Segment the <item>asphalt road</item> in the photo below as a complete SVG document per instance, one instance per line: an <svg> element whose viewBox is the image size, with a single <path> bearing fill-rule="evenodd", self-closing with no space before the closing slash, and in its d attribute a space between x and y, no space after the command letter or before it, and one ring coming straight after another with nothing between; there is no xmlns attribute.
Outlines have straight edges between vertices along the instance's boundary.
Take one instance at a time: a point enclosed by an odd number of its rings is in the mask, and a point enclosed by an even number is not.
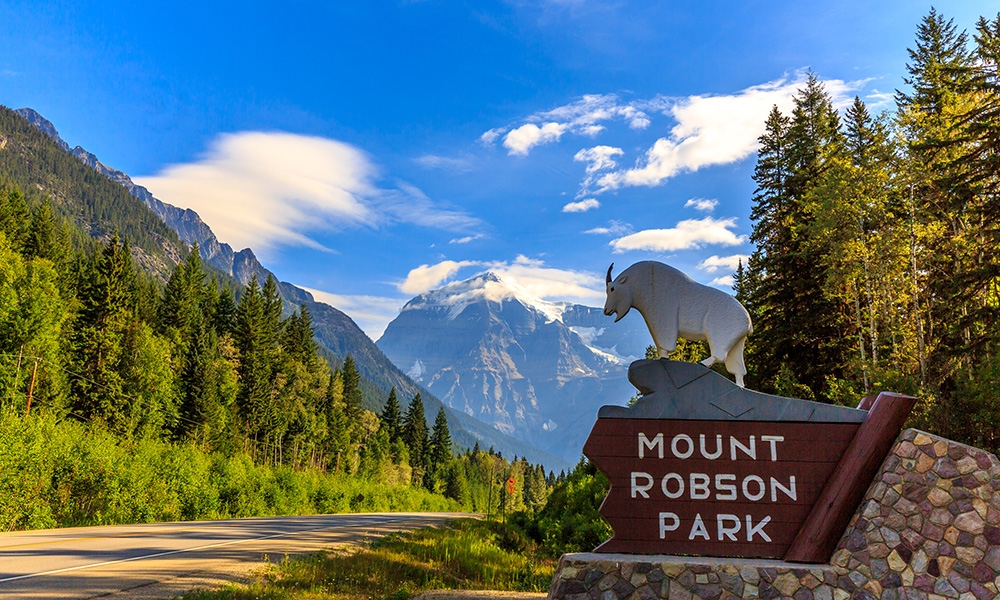
<svg viewBox="0 0 1000 600"><path fill-rule="evenodd" d="M299 554L399 531L443 523L448 520L472 515L449 513L375 513L262 518L77 528L0 533L0 598L111 598L116 600L130 598L167 598L193 588L244 580L248 569L265 561L278 561L286 555Z"/></svg>

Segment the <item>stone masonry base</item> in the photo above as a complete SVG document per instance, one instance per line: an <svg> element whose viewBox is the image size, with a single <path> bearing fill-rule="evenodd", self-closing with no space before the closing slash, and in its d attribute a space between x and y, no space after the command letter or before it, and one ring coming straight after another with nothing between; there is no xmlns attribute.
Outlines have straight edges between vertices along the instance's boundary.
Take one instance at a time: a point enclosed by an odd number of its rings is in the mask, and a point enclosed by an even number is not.
<svg viewBox="0 0 1000 600"><path fill-rule="evenodd" d="M828 565L807 565L769 560L697 557L580 553L563 555L554 577L548 598L555 600L726 600L733 599L856 600L995 600L1000 598L1000 461L990 453L909 428L901 433L855 514Z"/></svg>

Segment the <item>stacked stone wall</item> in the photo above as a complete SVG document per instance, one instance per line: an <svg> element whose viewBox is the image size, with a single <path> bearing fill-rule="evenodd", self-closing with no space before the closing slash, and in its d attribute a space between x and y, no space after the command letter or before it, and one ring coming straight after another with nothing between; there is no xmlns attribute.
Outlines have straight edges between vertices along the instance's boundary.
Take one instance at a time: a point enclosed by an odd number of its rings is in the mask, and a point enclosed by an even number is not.
<svg viewBox="0 0 1000 600"><path fill-rule="evenodd" d="M548 596L554 600L727 600L736 598L814 600L992 600L1000 598L1000 461L990 453L912 429L901 433L839 543L829 565L802 565L778 561L669 556L568 554L561 559Z"/></svg>

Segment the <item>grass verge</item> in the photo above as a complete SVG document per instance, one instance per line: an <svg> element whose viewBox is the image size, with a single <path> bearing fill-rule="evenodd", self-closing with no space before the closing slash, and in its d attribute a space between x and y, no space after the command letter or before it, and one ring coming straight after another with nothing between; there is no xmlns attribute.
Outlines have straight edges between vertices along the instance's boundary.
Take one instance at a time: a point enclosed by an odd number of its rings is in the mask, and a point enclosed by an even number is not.
<svg viewBox="0 0 1000 600"><path fill-rule="evenodd" d="M556 564L556 560L538 556L536 546L517 528L509 524L464 519L452 522L440 528L425 528L402 534L391 534L363 547L331 550L300 558L288 559L263 571L256 582L246 586L232 586L219 591L195 591L182 596L184 600L311 600L326 599L347 600L374 599L405 600L422 591L434 589L499 590L537 592L547 592Z"/></svg>

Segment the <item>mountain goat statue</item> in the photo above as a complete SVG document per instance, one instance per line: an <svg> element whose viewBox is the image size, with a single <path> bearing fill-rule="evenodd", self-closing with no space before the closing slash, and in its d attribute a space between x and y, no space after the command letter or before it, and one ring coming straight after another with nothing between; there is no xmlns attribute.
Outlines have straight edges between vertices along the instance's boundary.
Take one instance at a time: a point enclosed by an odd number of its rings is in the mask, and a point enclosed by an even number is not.
<svg viewBox="0 0 1000 600"><path fill-rule="evenodd" d="M708 367L723 361L727 370L735 376L737 385L743 388L746 371L743 355L746 336L753 331L750 316L744 307L732 296L718 289L697 283L681 271L660 262L642 261L627 268L616 279L612 280L613 262L608 270L606 280L607 299L604 309L604 315L615 314L618 322L633 307L643 316L661 358L665 358L676 348L678 337L693 341L708 341L711 356L700 363Z"/></svg>

